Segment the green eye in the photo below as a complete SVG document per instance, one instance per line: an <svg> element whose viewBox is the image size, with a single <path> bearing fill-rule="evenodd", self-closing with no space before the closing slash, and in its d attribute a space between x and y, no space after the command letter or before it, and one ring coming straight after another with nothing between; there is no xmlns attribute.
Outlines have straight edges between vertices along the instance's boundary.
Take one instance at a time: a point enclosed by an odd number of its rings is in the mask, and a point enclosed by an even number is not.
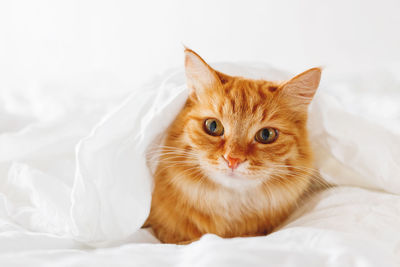
<svg viewBox="0 0 400 267"><path fill-rule="evenodd" d="M210 118L211 119L206 119L204 122L204 130L210 135L215 136L219 136L223 135L224 131L223 125L222 124L218 119L214 119Z"/></svg>
<svg viewBox="0 0 400 267"><path fill-rule="evenodd" d="M277 138L278 136L278 130L275 129L270 127L268 127L266 128L261 129L256 133L255 138L255 140L260 143L267 144L273 143Z"/></svg>

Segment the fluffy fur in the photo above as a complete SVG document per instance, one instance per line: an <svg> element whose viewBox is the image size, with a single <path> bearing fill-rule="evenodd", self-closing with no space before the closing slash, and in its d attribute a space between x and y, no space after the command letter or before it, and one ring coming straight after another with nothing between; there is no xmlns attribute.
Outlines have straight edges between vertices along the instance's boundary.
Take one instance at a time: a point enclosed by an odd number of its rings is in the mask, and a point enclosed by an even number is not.
<svg viewBox="0 0 400 267"><path fill-rule="evenodd" d="M192 92L184 107L168 129L164 143L155 153L160 155L155 177L155 184L150 215L147 222L153 229L156 235L162 242L171 243L189 242L197 239L206 233L213 233L223 237L267 235L283 222L294 209L299 199L315 180L312 167L312 155L306 130L307 108L318 86L321 73L320 68L313 68L284 83L279 83L262 80L253 80L240 77L232 77L214 70L193 51L185 49L185 62L187 83ZM271 127L278 130L278 138L273 143L263 144L255 141L255 133L265 127ZM204 121L209 118L217 118L225 128L222 136L210 136L204 129ZM234 169L228 167L227 156L238 159L242 162Z"/></svg>

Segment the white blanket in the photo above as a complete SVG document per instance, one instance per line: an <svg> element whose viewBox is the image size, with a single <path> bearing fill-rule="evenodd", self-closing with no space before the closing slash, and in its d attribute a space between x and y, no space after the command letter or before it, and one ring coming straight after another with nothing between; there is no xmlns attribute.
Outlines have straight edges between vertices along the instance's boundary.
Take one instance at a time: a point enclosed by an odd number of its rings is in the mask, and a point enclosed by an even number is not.
<svg viewBox="0 0 400 267"><path fill-rule="evenodd" d="M300 211L280 230L266 237L223 239L209 234L189 246L153 244L158 242L147 229L139 229L148 215L151 198L151 172L146 164L145 153L149 146L161 138L164 131L184 103L187 94L182 71L171 72L147 85L136 89L129 98L124 94L109 94L112 98L92 97L82 94L52 94L47 91L27 95L5 90L0 96L0 243L0 266L33 265L55 265L55 259L60 266L108 266L112 265L189 266L397 266L400 262L400 74L388 70L354 73L344 76L328 68L324 74L321 86L311 107L309 125L316 158L316 165L325 179L342 186L318 195ZM283 79L287 76L264 65L248 64L226 64L215 67L231 74L240 74L256 78Z"/></svg>

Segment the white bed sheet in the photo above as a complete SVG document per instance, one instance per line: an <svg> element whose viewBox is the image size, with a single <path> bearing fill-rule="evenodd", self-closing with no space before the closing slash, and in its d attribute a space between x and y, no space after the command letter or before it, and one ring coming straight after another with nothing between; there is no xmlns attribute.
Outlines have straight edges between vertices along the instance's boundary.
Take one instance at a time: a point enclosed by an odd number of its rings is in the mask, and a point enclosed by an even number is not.
<svg viewBox="0 0 400 267"><path fill-rule="evenodd" d="M148 214L151 189L151 175L146 166L144 152L170 122L187 96L182 71L172 72L146 86L139 88L128 99L126 94L109 94L107 98L40 92L28 96L5 90L0 97L0 117L2 121L0 131L0 266L83 266L341 266L395 266L400 264L400 136L400 74L390 70L354 73L344 77L333 71L327 70L316 98L311 107L310 129L316 155L317 166L324 178L341 186L318 195L282 229L266 237L225 239L212 235L206 235L199 241L187 246L159 244L147 229L138 230ZM230 64L218 67L232 74L239 73L248 76L282 79L287 76L264 65L247 63L238 65Z"/></svg>
<svg viewBox="0 0 400 267"><path fill-rule="evenodd" d="M0 266L168 266L303 266L307 267L336 266L348 267L385 266L400 266L400 246L398 233L400 222L399 210L400 200L398 196L349 187L343 187L325 192L314 199L309 211L280 230L268 236L249 238L222 239L214 235L206 235L199 241L186 246L148 243L131 243L109 248L89 249L69 239L45 234L27 232L3 223L1 228L0 243ZM156 242L146 230L142 229L137 235L141 237L135 241Z"/></svg>

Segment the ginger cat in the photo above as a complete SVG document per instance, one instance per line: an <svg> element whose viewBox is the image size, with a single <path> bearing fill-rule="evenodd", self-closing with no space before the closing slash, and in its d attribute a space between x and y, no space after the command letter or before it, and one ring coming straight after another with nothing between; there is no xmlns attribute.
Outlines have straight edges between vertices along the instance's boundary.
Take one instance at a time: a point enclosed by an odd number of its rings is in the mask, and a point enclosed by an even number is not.
<svg viewBox="0 0 400 267"><path fill-rule="evenodd" d="M190 49L185 49L185 62L187 85L191 92L184 107L168 129L164 144L159 148L160 158L155 175L155 183L150 214L146 224L152 227L157 237L164 243L186 243L200 238L203 234L212 233L224 237L267 235L283 222L294 209L300 198L315 181L312 166L312 155L306 130L307 108L319 85L321 69L313 68L283 83L229 76L213 69L198 55Z"/></svg>

